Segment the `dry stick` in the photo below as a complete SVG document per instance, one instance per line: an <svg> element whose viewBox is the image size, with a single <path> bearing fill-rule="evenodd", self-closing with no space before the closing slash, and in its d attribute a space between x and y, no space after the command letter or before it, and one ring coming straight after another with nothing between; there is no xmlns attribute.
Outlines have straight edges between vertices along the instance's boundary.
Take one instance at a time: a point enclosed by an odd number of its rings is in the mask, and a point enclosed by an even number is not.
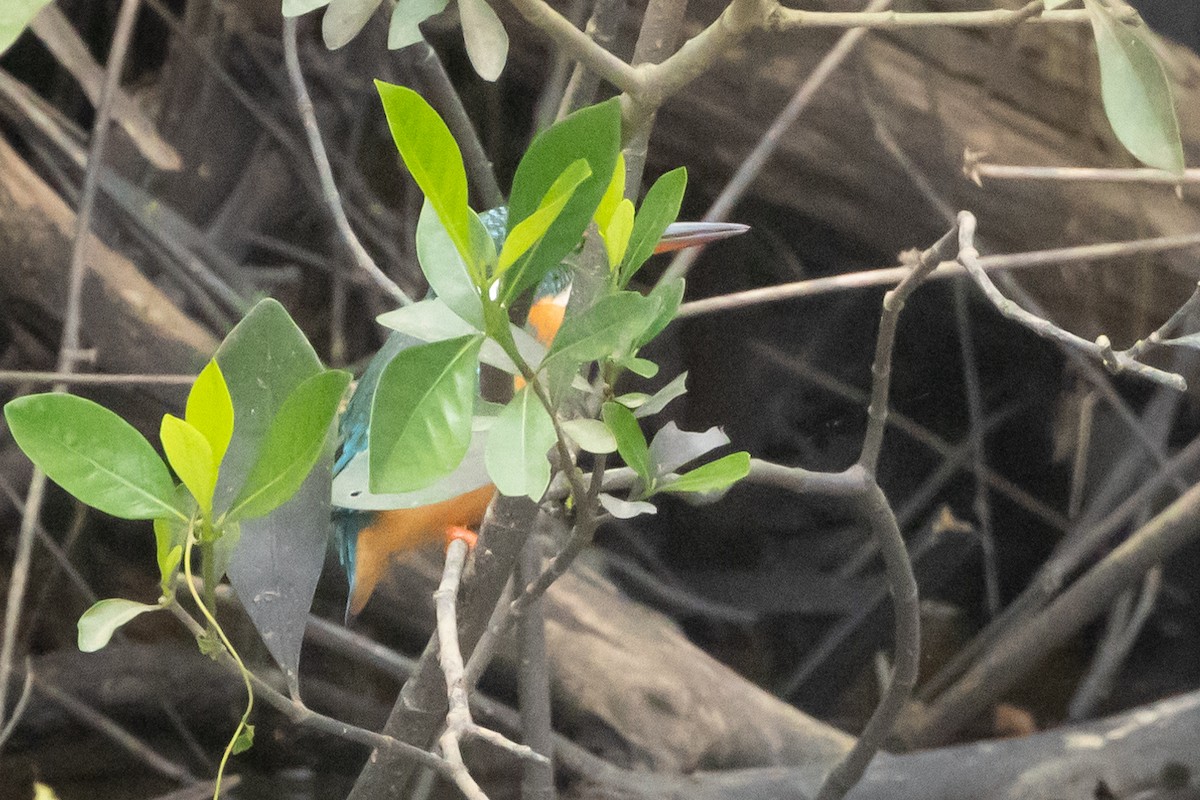
<svg viewBox="0 0 1200 800"><path fill-rule="evenodd" d="M79 374L66 371L44 371L0 370L0 384L23 383L54 383L64 385L190 385L196 380L194 375L156 374Z"/></svg>
<svg viewBox="0 0 1200 800"><path fill-rule="evenodd" d="M471 776L462 759L460 744L464 738L473 737L486 741L519 757L537 762L546 762L545 758L528 747L511 741L500 733L478 726L473 720L470 712L468 683L458 639L457 596L469 547L464 539L454 539L447 549L442 581L434 593L437 621L438 639L440 644L439 661L445 680L448 702L445 730L439 738L439 745L452 770L453 780L465 796L474 800L486 800L486 796Z"/></svg>
<svg viewBox="0 0 1200 800"><path fill-rule="evenodd" d="M140 0L123 0L117 16L103 87L97 111L87 169L76 219L75 236L71 257L66 309L56 371L70 373L75 370L80 354L81 307L84 272L84 251L89 238L91 216L99 184L99 168L107 141L113 98L119 85L119 79L132 35ZM7 595L3 634L0 643L0 728L7 727L3 719L15 651L17 629L28 581L34 535L44 499L47 478L43 471L35 467L27 494ZM65 392L66 384L55 383L54 392Z"/></svg>
<svg viewBox="0 0 1200 800"><path fill-rule="evenodd" d="M351 254L359 269L366 273L376 285L402 305L411 304L412 300L374 261L353 230L347 218L317 122L312 101L305 83L298 56L296 17L283 18L283 49L287 75L295 96L296 107L302 122L313 161L316 167L325 207L332 218L343 242Z"/></svg>
<svg viewBox="0 0 1200 800"><path fill-rule="evenodd" d="M554 740L552 727L550 680L546 644L545 619L543 601L539 598L530 604L518 620L519 665L518 670L518 692L522 739L533 751L545 757L545 762L525 761L521 790L522 800L555 800L554 764L551 759L554 749ZM529 537L518 564L517 577L521 583L527 584L536 578L541 569L541 551L538 538Z"/></svg>
<svg viewBox="0 0 1200 800"><path fill-rule="evenodd" d="M1102 335L1092 343L1025 310L1003 296L988 277L980 262L979 254L974 245L976 221L972 213L964 211L958 214L960 246L958 261L965 268L988 299L1002 314L1042 337L1076 349L1097 359L1113 374L1126 371L1157 383L1183 391L1187 388L1182 376L1152 367L1130 357L1127 353L1114 351L1107 337Z"/></svg>
<svg viewBox="0 0 1200 800"><path fill-rule="evenodd" d="M980 155L968 150L964 156L963 172L977 184L982 186L982 179L1005 180L1046 180L1060 182L1091 182L1161 184L1174 187L1184 184L1200 183L1200 169L1187 169L1180 174L1152 168L1097 168L1002 165L984 163L979 160Z"/></svg>
<svg viewBox="0 0 1200 800"><path fill-rule="evenodd" d="M527 498L500 497L494 500L486 516L464 581L465 599L459 614L459 641L463 650L469 652L479 639L512 573L520 550L535 519L538 507ZM405 684L384 728L384 733L392 739L421 748L429 746L444 723L447 709L447 695L444 677L438 660L439 638L435 635L430 640L420 658L416 672ZM415 771L416 764L384 751L377 751L368 762L350 794L350 800L366 800L399 795Z"/></svg>
<svg viewBox="0 0 1200 800"><path fill-rule="evenodd" d="M906 267L891 267L794 282L744 291L685 303L680 307L676 319L693 317L716 312L740 309L779 301L812 297L848 290L895 285L908 273ZM1164 252L1200 246L1200 234L1185 234L1128 241L1076 246L1005 255L980 256L975 261L985 272L1059 266L1066 264L1124 258L1135 255ZM944 262L929 276L930 280L961 276L966 271L956 261Z"/></svg>
<svg viewBox="0 0 1200 800"><path fill-rule="evenodd" d="M819 90L854 50L867 32L866 28L855 28L845 32L802 83L726 184L702 218L706 222L725 221L736 205L752 185L782 141L783 137L809 105ZM683 277L702 251L698 248L690 248L679 251L660 280L666 281L676 277ZM893 0L872 0L865 10L869 12L885 10Z"/></svg>
<svg viewBox="0 0 1200 800"><path fill-rule="evenodd" d="M1196 521L1200 514L1200 484L1196 484L1087 572L1036 617L1014 630L928 709L916 711L907 721L901 733L909 743L932 747L950 741L961 729L1034 668L1055 648L1080 631L1109 607L1114 597L1137 582L1149 569L1164 562L1181 548L1195 541L1200 532Z"/></svg>
<svg viewBox="0 0 1200 800"><path fill-rule="evenodd" d="M977 361L978 355L973 339L969 316L966 285L960 282L954 288L954 303L968 412L969 436L976 476L981 474L986 461L982 424L984 416L983 401ZM973 509L976 519L976 528L981 549L986 605L989 617L994 617L1002 609L989 495L986 485L976 477L974 488Z"/></svg>
<svg viewBox="0 0 1200 800"><path fill-rule="evenodd" d="M35 676L34 681L37 691L55 702L74 718L105 736L154 771L179 783L189 784L198 782L196 778L184 767L173 762L161 755L120 726L109 717L90 707L72 695L59 689Z"/></svg>

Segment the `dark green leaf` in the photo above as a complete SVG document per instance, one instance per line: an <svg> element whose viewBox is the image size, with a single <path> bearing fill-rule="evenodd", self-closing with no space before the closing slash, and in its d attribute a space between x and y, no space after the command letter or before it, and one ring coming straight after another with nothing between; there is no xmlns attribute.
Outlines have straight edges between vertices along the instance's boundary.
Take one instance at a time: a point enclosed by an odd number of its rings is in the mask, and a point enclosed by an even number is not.
<svg viewBox="0 0 1200 800"><path fill-rule="evenodd" d="M686 168L680 167L661 176L648 191L637 213L623 263L621 267L619 285L623 288L637 271L650 257L666 229L678 216L687 180Z"/></svg>
<svg viewBox="0 0 1200 800"><path fill-rule="evenodd" d="M120 598L111 598L96 602L78 620L78 649L83 652L95 652L107 645L116 630L142 614L160 609L159 604L146 604Z"/></svg>
<svg viewBox="0 0 1200 800"><path fill-rule="evenodd" d="M586 160L581 159L572 163L549 188L538 208L531 214L513 227L506 237L494 272L499 275L509 268L515 261L533 248L539 241L562 212L578 187L590 174L590 169Z"/></svg>
<svg viewBox="0 0 1200 800"><path fill-rule="evenodd" d="M642 480L646 487L653 487L654 471L648 446L638 423L632 412L619 403L609 401L603 405L602 412L603 421L616 439L618 452L627 464Z"/></svg>
<svg viewBox="0 0 1200 800"><path fill-rule="evenodd" d="M4 0L0 5L0 54L4 53L16 40L36 14L52 0Z"/></svg>
<svg viewBox="0 0 1200 800"><path fill-rule="evenodd" d="M272 421L262 446L259 457L229 515L229 519L249 519L266 515L293 496L310 472L324 448L341 399L351 379L350 373L338 370L329 370L309 378L287 398Z"/></svg>
<svg viewBox="0 0 1200 800"><path fill-rule="evenodd" d="M670 323L674 318L682 301L685 288L683 279L674 279L658 283L647 297L655 301L658 305L658 311L653 321L635 341L636 348L643 346L658 336Z"/></svg>
<svg viewBox="0 0 1200 800"><path fill-rule="evenodd" d="M413 347L398 354L385 368L374 397L370 427L370 490L376 494L412 491L427 486L453 471L461 461L470 443L472 414L478 381L478 357L484 336L474 335Z"/></svg>
<svg viewBox="0 0 1200 800"><path fill-rule="evenodd" d="M608 357L616 357L630 350L635 339L644 332L659 312L658 302L634 292L620 292L600 299L595 305L578 315L567 316L543 362L543 367L561 364L576 365Z"/></svg>
<svg viewBox="0 0 1200 800"><path fill-rule="evenodd" d="M485 0L459 0L458 5L466 49L470 60L477 74L486 81L495 81L502 72L507 58L509 43L508 36L498 16Z"/></svg>
<svg viewBox="0 0 1200 800"><path fill-rule="evenodd" d="M418 258L425 276L436 295L460 317L474 328L481 330L485 327L480 293L466 264L428 200L423 206L418 222L416 233L416 246Z"/></svg>
<svg viewBox="0 0 1200 800"><path fill-rule="evenodd" d="M1118 18L1113 11L1095 0L1084 0L1096 40L1100 66L1102 96L1106 114L1118 139L1134 156L1147 165L1182 175L1184 163L1179 126L1168 79L1154 49L1154 35L1139 18L1129 21Z"/></svg>
<svg viewBox="0 0 1200 800"><path fill-rule="evenodd" d="M111 515L128 519L150 519L169 516L184 517L174 503L175 486L165 464L147 440L119 416L89 400L67 394L36 394L15 399L4 406L5 416L14 438L25 454L51 479L81 501Z"/></svg>
<svg viewBox="0 0 1200 800"><path fill-rule="evenodd" d="M254 739L254 725L247 724L242 727L235 740L231 749L231 754L236 755L251 749Z"/></svg>
<svg viewBox="0 0 1200 800"><path fill-rule="evenodd" d="M421 96L411 89L376 80L375 84L381 98L392 135L407 168L433 208L458 252L471 270L477 272L469 218L467 179L461 153L450 131L438 114Z"/></svg>
<svg viewBox="0 0 1200 800"><path fill-rule="evenodd" d="M657 475L661 476L677 470L681 467L715 449L729 444L730 440L719 428L714 427L702 432L681 431L674 421L670 421L659 430L650 444L650 453Z"/></svg>
<svg viewBox="0 0 1200 800"><path fill-rule="evenodd" d="M750 455L745 452L737 452L697 468L670 483L660 487L659 491L680 493L687 492L710 492L722 490L748 475L750 464Z"/></svg>
<svg viewBox="0 0 1200 800"><path fill-rule="evenodd" d="M597 206L610 182L620 146L620 107L617 98L579 110L535 137L520 163L514 177L509 209L508 230L512 229L536 211L549 188L569 165L581 158L587 160L592 175L581 184L535 250L528 253L504 275L500 299L507 304L523 292L538 285L545 275L579 244Z"/></svg>
<svg viewBox="0 0 1200 800"><path fill-rule="evenodd" d="M380 5L381 0L331 0L322 20L322 33L325 44L331 50L338 49L351 41L363 28Z"/></svg>
<svg viewBox="0 0 1200 800"><path fill-rule="evenodd" d="M321 363L304 335L277 301L268 299L258 303L228 335L215 356L229 389L234 409L234 436L221 466L214 503L214 513L219 517L240 493L250 472L259 459L259 454L270 425L284 402L301 383L322 371Z"/></svg>
<svg viewBox="0 0 1200 800"><path fill-rule="evenodd" d="M400 0L393 11L389 26L388 45L389 49L400 49L424 40L418 24L443 11L447 5L447 0Z"/></svg>
<svg viewBox="0 0 1200 800"><path fill-rule="evenodd" d="M516 392L512 400L496 419L490 430L485 456L487 468L493 482L501 493L511 496L525 495L536 502L540 500L550 481L551 471L547 453L557 440L553 422L531 388L528 384Z"/></svg>

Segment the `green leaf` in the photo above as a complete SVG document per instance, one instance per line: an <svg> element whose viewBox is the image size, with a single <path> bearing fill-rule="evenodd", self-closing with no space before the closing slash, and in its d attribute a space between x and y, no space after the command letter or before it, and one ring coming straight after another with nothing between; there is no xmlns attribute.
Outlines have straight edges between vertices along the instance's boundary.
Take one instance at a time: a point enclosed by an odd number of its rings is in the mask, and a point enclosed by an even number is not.
<svg viewBox="0 0 1200 800"><path fill-rule="evenodd" d="M610 269L616 272L626 254L634 225L634 205L627 199L623 199L614 211L607 226L600 229L605 244Z"/></svg>
<svg viewBox="0 0 1200 800"><path fill-rule="evenodd" d="M652 396L635 406L625 402L626 406L635 409L634 413L636 418L644 418L659 413L674 399L686 393L686 380L688 372L684 372L675 378Z"/></svg>
<svg viewBox="0 0 1200 800"><path fill-rule="evenodd" d="M327 48L331 50L338 49L353 40L363 28L379 6L382 0L331 0L322 20L322 35Z"/></svg>
<svg viewBox="0 0 1200 800"><path fill-rule="evenodd" d="M209 361L194 383L187 398L185 420L203 435L209 443L215 468L219 466L231 441L234 428L234 409L229 390L216 359Z"/></svg>
<svg viewBox="0 0 1200 800"><path fill-rule="evenodd" d="M446 8L448 0L401 0L394 9L389 24L388 49L400 49L425 40L418 25Z"/></svg>
<svg viewBox="0 0 1200 800"><path fill-rule="evenodd" d="M595 211L593 217L599 229L603 230L607 228L614 212L624 199L624 193L626 178L626 167L623 153L618 153L617 159L610 182Z"/></svg>
<svg viewBox="0 0 1200 800"><path fill-rule="evenodd" d="M577 418L562 422L563 431L584 450L591 453L602 454L611 453L617 450L616 440L612 433L604 423L599 420L588 418Z"/></svg>
<svg viewBox="0 0 1200 800"><path fill-rule="evenodd" d="M650 360L633 356L627 356L619 359L615 362L618 366L628 370L641 377L649 379L657 375L659 368L657 364Z"/></svg>
<svg viewBox="0 0 1200 800"><path fill-rule="evenodd" d="M415 347L402 351L384 369L375 394L370 423L370 490L374 493L396 493L419 489L452 472L461 461L470 443L472 415L478 380L478 357L484 336L472 335Z"/></svg>
<svg viewBox="0 0 1200 800"><path fill-rule="evenodd" d="M687 180L686 168L680 167L664 174L656 181L647 193L636 216L629 244L620 272L619 286L624 287L645 262L650 258L667 228L678 216Z"/></svg>
<svg viewBox="0 0 1200 800"><path fill-rule="evenodd" d="M380 315L376 320L379 324L424 342L434 342L479 333L477 329L453 313L440 298L430 298ZM526 362L535 369L545 356L546 348L532 336L513 324L510 330L518 350ZM514 375L519 373L519 369L498 343L490 339L485 341L480 353L480 361Z"/></svg>
<svg viewBox="0 0 1200 800"><path fill-rule="evenodd" d="M167 516L183 517L182 513L174 504L174 485L166 465L145 438L116 414L89 400L67 394L35 394L15 399L4 406L5 416L13 436L24 453L52 480L81 501L111 515L128 519L150 519Z"/></svg>
<svg viewBox="0 0 1200 800"><path fill-rule="evenodd" d="M393 138L407 168L431 205L463 260L471 270L477 272L469 215L467 178L461 152L450 131L436 111L416 91L377 80L375 84L381 98Z"/></svg>
<svg viewBox="0 0 1200 800"><path fill-rule="evenodd" d="M547 191L569 165L581 158L586 159L592 174L582 183L546 233L538 247L519 260L503 277L500 300L506 305L523 292L538 285L547 273L558 266L564 257L578 246L597 206L610 182L620 146L620 108L618 99L614 98L603 103L579 110L535 137L520 163L514 177L509 207L508 227L509 231L536 211Z"/></svg>
<svg viewBox="0 0 1200 800"><path fill-rule="evenodd" d="M485 456L488 472L499 491L508 496L527 496L536 502L540 500L550 481L551 471L547 453L557 440L553 421L530 387L526 385L516 392L512 400L497 417L490 431Z"/></svg>
<svg viewBox="0 0 1200 800"><path fill-rule="evenodd" d="M259 461L260 452L272 423L283 404L301 383L324 370L311 345L282 306L276 300L266 299L255 305L247 315L226 337L215 357L225 378L234 408L234 437L221 464L214 501L214 514L220 517L241 493L251 471Z"/></svg>
<svg viewBox="0 0 1200 800"><path fill-rule="evenodd" d="M34 16L45 6L49 4L50 0L4 0L0 5L0 54L4 53L12 45L25 29Z"/></svg>
<svg viewBox="0 0 1200 800"><path fill-rule="evenodd" d="M486 467L485 458L487 436L473 423L472 437L466 454L460 463L451 473L422 489L407 493L375 494L368 490L369 481L368 474L369 450L359 453L334 477L332 491L332 504L341 508L369 511L420 507L442 502L475 490L491 483Z"/></svg>
<svg viewBox="0 0 1200 800"><path fill-rule="evenodd" d="M637 421L631 411L618 403L610 401L602 406L602 418L616 440L617 450L626 463L642 480L647 488L653 488L654 472L648 445Z"/></svg>
<svg viewBox="0 0 1200 800"><path fill-rule="evenodd" d="M119 598L112 598L99 601L90 607L78 620L78 649L83 652L95 652L107 645L116 630L142 614L160 609L159 604L147 604Z"/></svg>
<svg viewBox="0 0 1200 800"><path fill-rule="evenodd" d="M643 392L630 392L617 396L615 400L630 409L635 411L643 405L651 398L650 394Z"/></svg>
<svg viewBox="0 0 1200 800"><path fill-rule="evenodd" d="M748 475L750 466L750 455L746 452L737 452L697 468L681 476L673 482L660 486L659 491L678 493L698 493L718 491L726 488Z"/></svg>
<svg viewBox="0 0 1200 800"><path fill-rule="evenodd" d="M266 515L292 497L306 478L321 454L342 397L351 379L350 373L339 370L327 370L306 380L287 398L271 422L257 461L229 514L230 519L249 519Z"/></svg>
<svg viewBox="0 0 1200 800"><path fill-rule="evenodd" d="M282 16L287 18L297 17L321 7L329 5L330 0L282 0Z"/></svg>
<svg viewBox="0 0 1200 800"><path fill-rule="evenodd" d="M426 200L419 217L416 232L416 247L418 259L426 278L436 295L460 317L474 328L480 330L485 327L480 293L468 267L430 203Z"/></svg>
<svg viewBox="0 0 1200 800"><path fill-rule="evenodd" d="M458 5L468 57L477 74L486 81L495 81L501 74L506 62L509 44L508 36L498 16L485 0L459 0Z"/></svg>
<svg viewBox="0 0 1200 800"><path fill-rule="evenodd" d="M231 754L236 755L248 751L253 746L255 730L253 724L247 724L240 729L231 749Z"/></svg>
<svg viewBox="0 0 1200 800"><path fill-rule="evenodd" d="M658 310L653 320L635 340L635 349L640 348L654 339L673 321L681 304L684 295L685 287L683 279L678 278L665 281L660 281L647 296L658 304Z"/></svg>
<svg viewBox="0 0 1200 800"><path fill-rule="evenodd" d="M191 424L168 413L161 419L160 438L169 463L196 501L205 518L211 518L213 496L218 473L209 440Z"/></svg>
<svg viewBox="0 0 1200 800"><path fill-rule="evenodd" d="M1130 153L1147 165L1182 175L1184 170L1184 161L1178 121L1167 76L1154 51L1154 35L1139 17L1131 21L1120 19L1108 8L1095 0L1084 0L1096 40L1100 67L1102 96L1106 114L1118 139Z"/></svg>
<svg viewBox="0 0 1200 800"><path fill-rule="evenodd" d="M156 557L160 572L160 586L164 596L172 596L174 591L173 586L174 578L181 565L184 546L186 542L188 524L175 518L157 518L153 522L156 544Z"/></svg>
<svg viewBox="0 0 1200 800"><path fill-rule="evenodd" d="M580 159L571 164L554 182L544 196L537 210L513 227L505 239L495 270L495 275L500 275L541 240L578 188L590 176L591 171L586 160Z"/></svg>
<svg viewBox="0 0 1200 800"><path fill-rule="evenodd" d="M581 314L567 317L559 331L548 354L542 363L543 368L561 364L579 365L586 362L619 355L631 349L634 341L659 314L658 302L634 292L620 292L602 298L594 305Z"/></svg>

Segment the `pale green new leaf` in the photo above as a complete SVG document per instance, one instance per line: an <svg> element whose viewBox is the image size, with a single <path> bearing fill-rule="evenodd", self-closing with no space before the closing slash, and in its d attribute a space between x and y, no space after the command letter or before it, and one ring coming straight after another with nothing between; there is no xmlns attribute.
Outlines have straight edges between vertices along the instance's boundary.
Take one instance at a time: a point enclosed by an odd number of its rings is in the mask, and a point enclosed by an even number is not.
<svg viewBox="0 0 1200 800"><path fill-rule="evenodd" d="M381 98L390 131L407 168L431 205L461 257L471 270L475 269L476 259L472 242L469 214L467 178L461 152L450 131L436 111L416 92L408 88L376 80L375 84Z"/></svg>
<svg viewBox="0 0 1200 800"><path fill-rule="evenodd" d="M161 605L141 603L121 598L112 598L99 601L90 607L78 620L78 649L83 652L95 652L107 645L116 630L142 614L160 609Z"/></svg>
<svg viewBox="0 0 1200 800"><path fill-rule="evenodd" d="M389 24L388 49L401 49L424 40L418 25L431 17L445 10L448 0L400 0L393 11Z"/></svg>
<svg viewBox="0 0 1200 800"><path fill-rule="evenodd" d="M1129 22L1119 18L1107 7L1096 0L1084 0L1097 44L1100 67L1102 97L1106 114L1117 137L1130 153L1147 165L1182 175L1184 162L1179 125L1167 76L1155 52L1154 35L1139 17Z"/></svg>
<svg viewBox="0 0 1200 800"><path fill-rule="evenodd" d="M600 230L606 229L619 204L623 201L626 178L626 167L623 153L619 153L611 180L592 217Z"/></svg>
<svg viewBox="0 0 1200 800"><path fill-rule="evenodd" d="M601 234L605 243L610 269L615 272L623 260L627 251L633 229L635 216L633 203L627 199L623 199L614 211L607 226L600 228Z"/></svg>
<svg viewBox="0 0 1200 800"><path fill-rule="evenodd" d="M220 368L215 359L209 362L198 376L188 395L184 419L205 437L210 446L215 468L219 466L231 441L234 427L234 411L232 399Z"/></svg>
<svg viewBox="0 0 1200 800"><path fill-rule="evenodd" d="M539 242L556 219L581 183L592 175L586 159L579 159L568 166L558 177L543 197L536 211L515 225L505 238L494 273L500 275Z"/></svg>
<svg viewBox="0 0 1200 800"><path fill-rule="evenodd" d="M160 428L160 438L169 463L175 472L194 497L205 518L211 518L212 506L218 471L209 440L189 422L168 414L163 417Z"/></svg>
<svg viewBox="0 0 1200 800"><path fill-rule="evenodd" d="M166 465L144 437L116 414L89 400L66 394L35 394L11 400L4 409L9 428L19 447L52 480L81 501L111 515L128 519L151 519L167 516L184 517L174 503L174 485Z"/></svg>
<svg viewBox="0 0 1200 800"><path fill-rule="evenodd" d="M491 427L485 453L485 460L489 475L499 491L508 496L527 496L536 502L540 500L550 481L551 471L547 453L557 440L554 423L530 386L526 385L516 392L512 400L501 412Z"/></svg>
<svg viewBox="0 0 1200 800"><path fill-rule="evenodd" d="M681 476L674 481L659 487L659 491L678 493L700 493L717 491L727 488L748 475L750 466L750 455L745 452L737 452L697 468Z"/></svg>
<svg viewBox="0 0 1200 800"><path fill-rule="evenodd" d="M509 45L508 35L496 13L485 0L459 0L458 5L466 49L470 60L477 74L486 81L494 81L500 76L506 63Z"/></svg>

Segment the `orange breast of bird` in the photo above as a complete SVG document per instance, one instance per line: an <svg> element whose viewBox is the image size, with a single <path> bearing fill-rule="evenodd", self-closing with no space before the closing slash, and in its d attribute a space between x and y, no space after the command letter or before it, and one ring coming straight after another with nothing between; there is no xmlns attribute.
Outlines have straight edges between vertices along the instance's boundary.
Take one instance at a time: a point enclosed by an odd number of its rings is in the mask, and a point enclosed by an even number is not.
<svg viewBox="0 0 1200 800"><path fill-rule="evenodd" d="M355 551L356 572L354 589L349 602L350 614L357 614L362 610L377 584L388 569L392 556L406 553L443 540L447 528L451 526L474 528L479 525L494 493L494 488L490 484L442 502L415 508L377 511L370 525L359 531Z"/></svg>

